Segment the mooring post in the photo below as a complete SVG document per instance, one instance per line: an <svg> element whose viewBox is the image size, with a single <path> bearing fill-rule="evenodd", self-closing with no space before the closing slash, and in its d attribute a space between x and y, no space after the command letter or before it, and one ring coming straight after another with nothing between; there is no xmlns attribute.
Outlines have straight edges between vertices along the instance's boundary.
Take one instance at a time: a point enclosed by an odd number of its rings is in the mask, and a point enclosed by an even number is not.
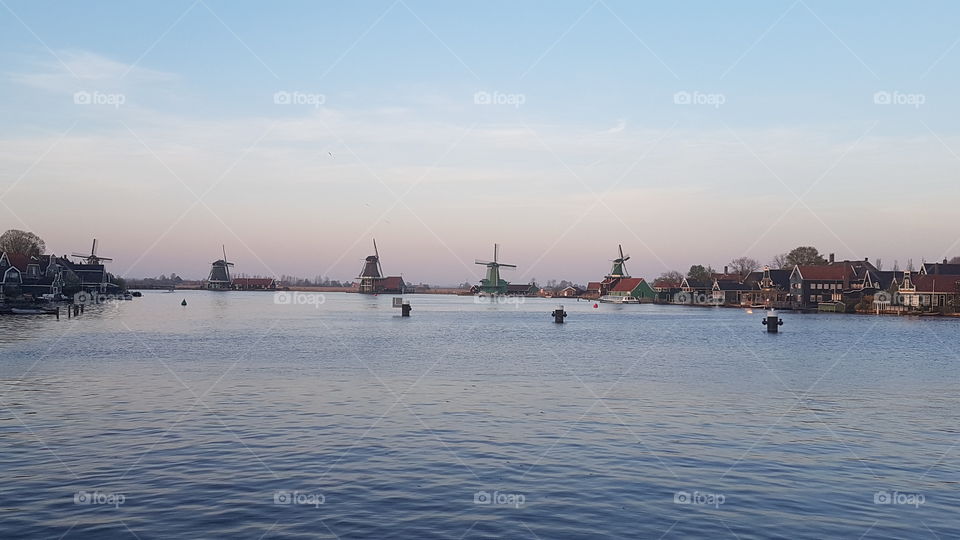
<svg viewBox="0 0 960 540"><path fill-rule="evenodd" d="M404 302L401 306L401 313L402 317L409 317L412 310L412 305L408 302Z"/></svg>
<svg viewBox="0 0 960 540"><path fill-rule="evenodd" d="M567 315L563 308L563 305L559 305L558 309L554 310L551 314L554 318L555 323L560 324L564 323L564 319Z"/></svg>
<svg viewBox="0 0 960 540"><path fill-rule="evenodd" d="M769 310L766 317L761 323L766 326L768 333L777 333L780 325L783 325L783 321L779 318L774 310Z"/></svg>
<svg viewBox="0 0 960 540"><path fill-rule="evenodd" d="M60 310L59 305L56 309L55 315L57 320L61 319L60 318Z"/></svg>

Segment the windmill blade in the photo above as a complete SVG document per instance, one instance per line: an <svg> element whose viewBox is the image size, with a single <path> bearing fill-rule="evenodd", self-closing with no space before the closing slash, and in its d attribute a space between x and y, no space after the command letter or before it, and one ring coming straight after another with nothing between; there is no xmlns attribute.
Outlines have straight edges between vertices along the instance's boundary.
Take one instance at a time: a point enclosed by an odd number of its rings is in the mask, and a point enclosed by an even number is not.
<svg viewBox="0 0 960 540"><path fill-rule="evenodd" d="M74 253L73 252L71 256L76 257L80 257L85 258L89 257L89 254L85 254Z"/></svg>
<svg viewBox="0 0 960 540"><path fill-rule="evenodd" d="M630 259L630 257L628 254L626 257L622 257L621 260L622 261L624 262Z"/></svg>
<svg viewBox="0 0 960 540"><path fill-rule="evenodd" d="M227 258L225 251L225 245L222 245L223 261L226 263L228 259Z"/></svg>
<svg viewBox="0 0 960 540"><path fill-rule="evenodd" d="M499 263L498 266L501 267L512 268L516 268L517 266L518 265L511 264L507 264Z"/></svg>
<svg viewBox="0 0 960 540"><path fill-rule="evenodd" d="M475 264L486 265L494 264L494 263L487 261L475 260Z"/></svg>
<svg viewBox="0 0 960 540"><path fill-rule="evenodd" d="M375 253L375 257L376 255L379 259L379 255L377 246L375 238L373 240L373 245Z"/></svg>
<svg viewBox="0 0 960 540"><path fill-rule="evenodd" d="M91 257L96 257L97 240L95 237L93 240L91 251Z"/></svg>
<svg viewBox="0 0 960 540"><path fill-rule="evenodd" d="M112 258L102 257L95 257L96 260L101 261L113 261L113 259Z"/></svg>
<svg viewBox="0 0 960 540"><path fill-rule="evenodd" d="M624 257L624 256L622 248L622 244L618 244L619 253L621 261Z"/></svg>
<svg viewBox="0 0 960 540"><path fill-rule="evenodd" d="M494 246L494 253L493 262L497 262L498 260L498 244L495 243Z"/></svg>

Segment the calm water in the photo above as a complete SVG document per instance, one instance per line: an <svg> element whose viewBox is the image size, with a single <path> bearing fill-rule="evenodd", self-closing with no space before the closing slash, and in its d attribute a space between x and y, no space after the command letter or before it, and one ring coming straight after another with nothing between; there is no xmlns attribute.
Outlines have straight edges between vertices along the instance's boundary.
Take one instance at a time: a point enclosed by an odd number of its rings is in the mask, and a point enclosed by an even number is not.
<svg viewBox="0 0 960 540"><path fill-rule="evenodd" d="M271 293L155 293L115 306L92 309L78 319L0 317L0 536L67 538L684 538L944 538L960 536L960 427L957 420L960 380L960 320L788 314L780 335L765 334L760 314L731 309L600 305L565 301L569 323L555 326L549 314L557 302L530 298L521 305L477 305L471 297L411 296L414 316L403 320L388 298L326 293L324 304L276 305Z"/></svg>

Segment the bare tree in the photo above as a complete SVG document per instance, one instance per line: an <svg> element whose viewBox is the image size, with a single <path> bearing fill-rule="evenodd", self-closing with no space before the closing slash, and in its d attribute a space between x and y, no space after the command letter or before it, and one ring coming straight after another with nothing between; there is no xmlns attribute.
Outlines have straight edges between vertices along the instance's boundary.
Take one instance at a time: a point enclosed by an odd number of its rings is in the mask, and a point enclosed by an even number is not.
<svg viewBox="0 0 960 540"><path fill-rule="evenodd" d="M782 269L787 267L787 263L788 253L782 253L774 256L769 265L772 269Z"/></svg>
<svg viewBox="0 0 960 540"><path fill-rule="evenodd" d="M684 276L681 272L674 270L663 272L658 278L658 280L662 280L674 282L678 284L681 283L684 278Z"/></svg>
<svg viewBox="0 0 960 540"><path fill-rule="evenodd" d="M883 262L881 258L876 258L875 261L874 265L877 269L878 270L882 271L883 269Z"/></svg>
<svg viewBox="0 0 960 540"><path fill-rule="evenodd" d="M44 241L39 237L33 233L15 229L11 229L0 235L0 252L6 252L16 254L31 256L38 256L44 253L46 248Z"/></svg>
<svg viewBox="0 0 960 540"><path fill-rule="evenodd" d="M741 279L760 268L760 263L755 259L744 256L731 260L729 264L733 272L740 276Z"/></svg>
<svg viewBox="0 0 960 540"><path fill-rule="evenodd" d="M949 264L960 264L960 256L955 256L949 260Z"/></svg>

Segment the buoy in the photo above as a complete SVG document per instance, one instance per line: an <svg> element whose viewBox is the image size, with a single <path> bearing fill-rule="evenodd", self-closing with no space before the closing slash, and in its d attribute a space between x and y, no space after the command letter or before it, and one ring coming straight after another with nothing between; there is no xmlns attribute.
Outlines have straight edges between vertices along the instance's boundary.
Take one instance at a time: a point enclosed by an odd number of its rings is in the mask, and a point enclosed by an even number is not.
<svg viewBox="0 0 960 540"><path fill-rule="evenodd" d="M187 302L184 298L181 303L181 306L187 306Z"/></svg>
<svg viewBox="0 0 960 540"><path fill-rule="evenodd" d="M783 320L778 317L775 311L769 310L766 317L761 323L766 326L768 333L778 333L778 327L783 324Z"/></svg>
<svg viewBox="0 0 960 540"><path fill-rule="evenodd" d="M597 308L599 307L597 303L594 303L593 306L593 308Z"/></svg>

